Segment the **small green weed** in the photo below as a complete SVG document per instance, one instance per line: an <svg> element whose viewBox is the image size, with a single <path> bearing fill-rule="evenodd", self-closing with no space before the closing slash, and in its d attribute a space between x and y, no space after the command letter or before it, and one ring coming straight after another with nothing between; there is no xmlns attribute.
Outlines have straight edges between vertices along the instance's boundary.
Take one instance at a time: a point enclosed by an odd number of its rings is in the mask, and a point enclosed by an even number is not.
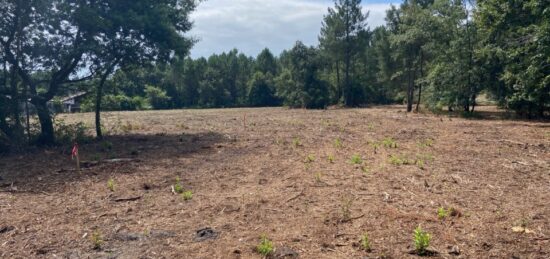
<svg viewBox="0 0 550 259"><path fill-rule="evenodd" d="M423 230L419 225L414 231L414 237L413 235L415 249L418 255L425 255L427 252L427 248L429 247L431 239L431 235Z"/></svg>
<svg viewBox="0 0 550 259"><path fill-rule="evenodd" d="M368 125L368 129L372 131L372 129L373 131L375 127L373 123L369 123Z"/></svg>
<svg viewBox="0 0 550 259"><path fill-rule="evenodd" d="M399 165L397 166L404 165L412 165L416 163L416 161L405 157L400 155L395 155L391 154L389 160L390 164L395 165Z"/></svg>
<svg viewBox="0 0 550 259"><path fill-rule="evenodd" d="M391 138L386 138L382 140L382 145L387 148L397 148L398 146L396 142Z"/></svg>
<svg viewBox="0 0 550 259"><path fill-rule="evenodd" d="M422 148L431 147L433 146L434 140L428 138L423 140L418 143L418 146Z"/></svg>
<svg viewBox="0 0 550 259"><path fill-rule="evenodd" d="M93 246L93 249L97 250L101 249L103 242L104 242L100 232L96 230L97 231L94 231L90 238Z"/></svg>
<svg viewBox="0 0 550 259"><path fill-rule="evenodd" d="M343 146L342 140L340 138L336 138L334 142L334 147L337 148L342 148Z"/></svg>
<svg viewBox="0 0 550 259"><path fill-rule="evenodd" d="M345 222L350 220L351 216L351 209L353 201L353 199L349 198L344 198L342 201L341 208L342 218L342 222Z"/></svg>
<svg viewBox="0 0 550 259"><path fill-rule="evenodd" d="M178 194L182 194L184 191L184 190L181 184L180 179L179 177L176 177L176 182L173 186L173 191Z"/></svg>
<svg viewBox="0 0 550 259"><path fill-rule="evenodd" d="M355 155L352 156L350 160L350 163L356 165L362 164L363 161L360 155L355 154Z"/></svg>
<svg viewBox="0 0 550 259"><path fill-rule="evenodd" d="M315 161L315 156L311 154L310 154L306 157L305 162L306 163L311 163Z"/></svg>
<svg viewBox="0 0 550 259"><path fill-rule="evenodd" d="M302 143L300 139L298 138L294 138L292 142L293 147L297 148L298 147L302 146Z"/></svg>
<svg viewBox="0 0 550 259"><path fill-rule="evenodd" d="M375 152L375 155L380 147L380 143L374 142L368 144L373 148L374 154Z"/></svg>
<svg viewBox="0 0 550 259"><path fill-rule="evenodd" d="M113 192L115 191L115 182L113 178L110 178L107 182L107 186L110 191Z"/></svg>
<svg viewBox="0 0 550 259"><path fill-rule="evenodd" d="M184 191L181 195L183 199L187 201L187 200L191 200L193 198L193 194L192 191Z"/></svg>
<svg viewBox="0 0 550 259"><path fill-rule="evenodd" d="M423 170L425 169L424 164L425 164L424 161L425 160L419 159L417 161L416 159L416 164L419 168Z"/></svg>
<svg viewBox="0 0 550 259"><path fill-rule="evenodd" d="M322 174L319 172L315 174L315 181L318 183L322 182L321 177L322 179Z"/></svg>
<svg viewBox="0 0 550 259"><path fill-rule="evenodd" d="M448 210L442 207L439 207L437 211L437 214L439 219L443 219L449 216L452 209L450 209Z"/></svg>
<svg viewBox="0 0 550 259"><path fill-rule="evenodd" d="M328 155L327 159L329 163L334 163L335 162L335 158L334 155Z"/></svg>
<svg viewBox="0 0 550 259"><path fill-rule="evenodd" d="M266 257L273 252L274 249L272 241L269 240L265 234L264 234L259 238L261 238L260 243L256 248L256 251L263 256Z"/></svg>
<svg viewBox="0 0 550 259"><path fill-rule="evenodd" d="M371 245L370 240L368 234L369 233L365 233L361 238L361 245L362 249L368 252L372 251L371 250Z"/></svg>

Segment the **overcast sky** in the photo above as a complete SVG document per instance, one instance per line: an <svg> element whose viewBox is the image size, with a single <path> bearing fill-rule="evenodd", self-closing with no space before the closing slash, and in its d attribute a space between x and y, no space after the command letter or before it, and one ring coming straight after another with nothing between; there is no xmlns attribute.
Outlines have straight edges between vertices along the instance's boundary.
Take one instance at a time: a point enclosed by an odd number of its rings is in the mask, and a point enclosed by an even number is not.
<svg viewBox="0 0 550 259"><path fill-rule="evenodd" d="M256 56L263 48L268 47L277 56L282 50L291 48L296 41L300 40L307 45L317 45L322 19L327 12L327 8L333 6L333 1L329 0L208 0L201 3L192 16L196 26L189 34L200 40L191 51L191 56L195 58L228 51L235 48L249 56ZM363 0L364 11L370 11L368 23L371 28L384 24L385 11L389 8L391 3L398 4L401 0Z"/></svg>

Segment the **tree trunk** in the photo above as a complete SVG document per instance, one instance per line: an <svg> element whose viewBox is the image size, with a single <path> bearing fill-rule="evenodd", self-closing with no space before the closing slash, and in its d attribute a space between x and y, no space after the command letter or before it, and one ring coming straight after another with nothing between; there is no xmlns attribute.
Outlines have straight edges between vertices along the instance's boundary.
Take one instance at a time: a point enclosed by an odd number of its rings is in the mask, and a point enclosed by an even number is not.
<svg viewBox="0 0 550 259"><path fill-rule="evenodd" d="M350 75L350 64L351 60L349 50L346 50L345 61L345 68L344 66L345 72L344 77L345 77L344 81L345 87L344 85L345 93L344 91L345 106L349 106L352 105L351 98L351 94Z"/></svg>
<svg viewBox="0 0 550 259"><path fill-rule="evenodd" d="M100 82L98 85L96 93L95 113L95 117L96 135L98 139L102 139L103 137L101 127L101 107L103 92L104 85L108 77L112 72L116 65L120 62L121 58L116 58L106 69L104 73L101 77Z"/></svg>
<svg viewBox="0 0 550 259"><path fill-rule="evenodd" d="M414 89L413 84L413 80L411 62L409 58L407 66L408 68L408 77L407 96L407 112L412 112L413 102L413 93Z"/></svg>
<svg viewBox="0 0 550 259"><path fill-rule="evenodd" d="M416 107L416 112L419 112L419 106L421 102L422 88L422 82L421 84L420 82L419 87L418 99ZM423 76L423 53L424 52L420 51L420 74L422 80Z"/></svg>
<svg viewBox="0 0 550 259"><path fill-rule="evenodd" d="M49 110L47 106L47 100L41 100L33 99L32 102L36 109L39 120L41 127L41 132L39 137L37 143L41 145L51 145L55 144L55 137L52 119Z"/></svg>
<svg viewBox="0 0 550 259"><path fill-rule="evenodd" d="M103 78L97 88L96 94L95 107L95 120L96 136L99 140L103 138L101 127L101 113L100 115L101 107L101 101L102 97L103 83L104 81Z"/></svg>
<svg viewBox="0 0 550 259"><path fill-rule="evenodd" d="M336 64L336 69L337 83L336 81L337 92L338 102L342 101L342 88L340 82L341 82L340 77L340 63L337 59Z"/></svg>

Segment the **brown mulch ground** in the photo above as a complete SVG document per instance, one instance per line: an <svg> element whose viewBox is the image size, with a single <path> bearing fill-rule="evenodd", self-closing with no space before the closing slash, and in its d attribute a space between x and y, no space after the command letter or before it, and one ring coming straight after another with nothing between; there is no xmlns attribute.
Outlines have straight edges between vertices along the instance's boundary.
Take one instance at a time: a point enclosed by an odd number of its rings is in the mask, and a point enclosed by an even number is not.
<svg viewBox="0 0 550 259"><path fill-rule="evenodd" d="M0 158L0 258L261 258L254 250L262 233L272 240L279 256L310 258L413 258L413 230L419 225L433 236L430 249L438 258L550 258L550 124L544 122L492 119L466 119L444 116L404 113L402 107L390 106L365 109L343 109L319 111L289 110L281 108L165 111L106 113L104 117L109 136L105 141L82 144L80 152L84 163L82 173L76 172L67 147L35 151L29 154L15 154ZM193 199L185 200L171 191L178 176L184 189L192 191ZM91 114L66 115L66 122L84 121L91 125L93 118ZM363 233L368 233L372 248L371 252L362 251L358 244ZM453 208L458 212L443 219L438 218L437 209ZM101 249L93 249L92 235L102 239ZM397 147L385 147L382 142L391 138ZM115 184L114 193L107 188L107 181L112 178ZM361 164L351 164L353 155L361 156ZM497 114L496 110L487 108L487 114ZM343 145L334 145L338 138Z"/></svg>

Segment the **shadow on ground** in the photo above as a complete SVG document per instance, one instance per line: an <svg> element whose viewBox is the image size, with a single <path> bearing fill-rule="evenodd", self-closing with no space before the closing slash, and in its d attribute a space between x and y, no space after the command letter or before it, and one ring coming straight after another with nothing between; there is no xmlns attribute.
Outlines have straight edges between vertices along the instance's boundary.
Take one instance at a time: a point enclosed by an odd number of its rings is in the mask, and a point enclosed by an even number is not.
<svg viewBox="0 0 550 259"><path fill-rule="evenodd" d="M199 155L206 156L227 143L232 142L231 137L214 132L201 132L194 134L186 134L170 135L166 134L110 136L100 140L96 140L80 146L81 168L80 174L76 169L76 161L71 159L70 147L60 147L45 149L37 149L27 154L12 154L0 158L0 192L39 194L54 192L63 189L65 185L93 177L107 180L111 175L122 174L131 174L139 167L166 163L172 160Z"/></svg>

